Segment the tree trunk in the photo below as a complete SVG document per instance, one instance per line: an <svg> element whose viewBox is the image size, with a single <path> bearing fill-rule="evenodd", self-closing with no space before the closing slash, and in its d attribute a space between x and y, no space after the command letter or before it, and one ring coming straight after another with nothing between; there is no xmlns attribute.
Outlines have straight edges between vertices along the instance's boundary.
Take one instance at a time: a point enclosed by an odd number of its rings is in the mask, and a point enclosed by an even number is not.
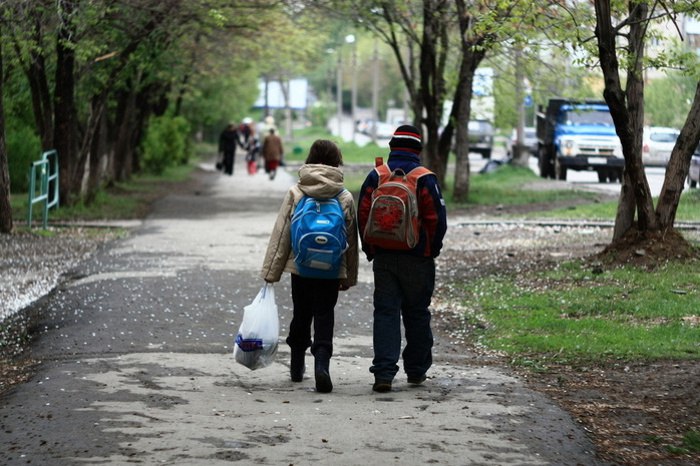
<svg viewBox="0 0 700 466"><path fill-rule="evenodd" d="M512 146L511 163L515 166L525 168L529 167L530 152L523 145L523 133L525 125L524 84L524 78L522 58L522 46L516 43L514 51L515 73L515 93L517 108L516 143Z"/></svg>
<svg viewBox="0 0 700 466"><path fill-rule="evenodd" d="M44 58L42 53L32 53L32 62L29 69L25 69L30 87L33 108L35 120L41 141L42 150L50 150L54 148L52 107L51 102L51 95L49 89Z"/></svg>
<svg viewBox="0 0 700 466"><path fill-rule="evenodd" d="M630 2L631 23L628 41L629 56L637 59L628 64L627 77L627 90L623 92L619 71L619 65L616 48L616 30L612 24L612 14L609 0L595 0L597 24L596 30L601 68L605 79L605 88L603 94L608 105L621 143L625 162L625 167L613 238L613 242L619 239L633 224L635 206L638 214L638 227L641 231L657 229L657 224L653 209L653 202L641 159L641 145L644 112L643 101L642 61L643 57L644 33L648 11L646 4L642 3ZM633 196L634 202L628 197Z"/></svg>
<svg viewBox="0 0 700 466"><path fill-rule="evenodd" d="M33 113L36 127L40 137L42 150L48 150L53 149L53 122L51 96L48 83L44 52L38 47L33 47L29 52L29 63L23 60L23 52L18 39L13 35L13 44L17 58L27 78L30 90ZM43 40L43 24L39 13L33 12L36 16L33 20L32 40L37 44L41 44Z"/></svg>
<svg viewBox="0 0 700 466"><path fill-rule="evenodd" d="M12 232L13 226L12 211L10 201L10 183L8 162L8 158L6 150L5 137L4 100L3 101L4 83L4 76L2 48L0 43L0 233L8 233Z"/></svg>
<svg viewBox="0 0 700 466"><path fill-rule="evenodd" d="M91 139L89 151L87 179L83 191L86 204L92 204L104 178L106 163L108 155L107 135L106 112L101 111Z"/></svg>
<svg viewBox="0 0 700 466"><path fill-rule="evenodd" d="M70 20L74 7L73 2L65 2L61 24L57 33L56 50L57 57L54 102L54 145L58 153L60 182L59 191L61 203L65 205L72 205L77 199L77 194L80 189L81 180L74 180L77 152L77 115L75 105L75 78L74 74L75 60L75 53L70 41L75 37L75 32Z"/></svg>
<svg viewBox="0 0 700 466"><path fill-rule="evenodd" d="M660 229L664 231L673 227L676 213L685 181L688 175L690 160L693 152L700 142L700 81L697 86L693 102L690 110L672 153L667 167L664 182L657 205L656 213Z"/></svg>
<svg viewBox="0 0 700 466"><path fill-rule="evenodd" d="M424 23L423 34L421 42L420 79L420 96L426 116L423 120L426 130L423 154L427 167L434 172L440 184L444 186L447 164L447 154L439 153L439 126L442 116L445 93L444 71L447 48L447 33L444 19L445 13L445 3L430 0L424 0L423 19Z"/></svg>
<svg viewBox="0 0 700 466"><path fill-rule="evenodd" d="M475 66L473 69L473 54L464 50L460 70L458 87L456 91L451 118L456 124L455 150L456 154L454 181L453 199L458 202L464 202L468 199L470 174L469 155L469 144L468 123L471 110L471 97Z"/></svg>
<svg viewBox="0 0 700 466"><path fill-rule="evenodd" d="M461 60L458 78L458 85L454 95L453 106L450 120L454 123L456 130L456 154L453 199L458 202L464 202L468 199L470 179L468 122L470 118L473 82L476 70L484 58L486 51L481 45L482 37L474 39L471 36L471 28L474 18L468 13L464 0L458 0L456 4L459 17L459 23L461 38Z"/></svg>
<svg viewBox="0 0 700 466"><path fill-rule="evenodd" d="M112 166L112 179L116 181L124 181L130 177L132 172L132 161L131 152L132 148L130 143L131 139L132 124L134 116L134 110L136 98L136 93L133 85L127 87L127 91L120 92L118 95L118 102L116 114L115 125L117 133L114 139L114 154Z"/></svg>

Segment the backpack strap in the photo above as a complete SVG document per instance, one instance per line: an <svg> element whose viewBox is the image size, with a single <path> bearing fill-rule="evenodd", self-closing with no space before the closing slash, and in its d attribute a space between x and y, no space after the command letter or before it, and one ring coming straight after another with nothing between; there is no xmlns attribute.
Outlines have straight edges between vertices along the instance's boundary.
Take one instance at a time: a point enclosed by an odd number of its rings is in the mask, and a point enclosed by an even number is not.
<svg viewBox="0 0 700 466"><path fill-rule="evenodd" d="M400 169L392 171L387 163L374 167L379 177L379 182L380 184L387 179L395 175L397 171L404 174L405 177L409 177L413 179L417 182L418 178L433 173L432 171L423 166L417 166L410 171L406 174Z"/></svg>

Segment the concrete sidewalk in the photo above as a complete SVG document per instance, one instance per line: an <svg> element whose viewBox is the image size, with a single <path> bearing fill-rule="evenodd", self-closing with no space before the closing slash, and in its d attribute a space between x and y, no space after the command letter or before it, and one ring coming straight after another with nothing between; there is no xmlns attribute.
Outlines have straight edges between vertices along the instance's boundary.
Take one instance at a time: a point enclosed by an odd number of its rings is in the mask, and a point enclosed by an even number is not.
<svg viewBox="0 0 700 466"><path fill-rule="evenodd" d="M244 307L263 285L257 275L279 204L294 177L283 172L272 182L262 172L250 177L239 163L233 177L224 176L206 164L198 171L196 187L173 193L157 204L154 213L127 237L112 244L71 273L74 278L26 311L39 315L38 337L30 351L39 362L36 377L1 397L2 464L222 464L330 464L343 465L408 464L483 465L598 465L591 443L565 412L499 368L472 366L466 356L442 354L443 343L436 334L435 363L422 387L409 387L400 372L392 392L380 395L371 391L371 268L363 258L359 285L341 295L336 311L336 354L331 361L332 394L316 394L308 355L306 380L298 385L289 382L288 349L283 343L292 311L288 276L276 285L282 340L276 364L254 372L234 362L231 352Z"/></svg>

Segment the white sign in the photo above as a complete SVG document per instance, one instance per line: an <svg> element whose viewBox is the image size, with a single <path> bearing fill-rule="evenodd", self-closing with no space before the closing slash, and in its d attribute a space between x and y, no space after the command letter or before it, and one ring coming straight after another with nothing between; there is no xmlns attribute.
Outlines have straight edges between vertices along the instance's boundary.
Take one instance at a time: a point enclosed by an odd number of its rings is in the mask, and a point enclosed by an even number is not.
<svg viewBox="0 0 700 466"><path fill-rule="evenodd" d="M259 96L253 107L264 108L267 102L267 108L286 108L285 98L279 81L267 81L267 94L266 90L265 80L260 80L258 85L259 89ZM308 94L308 80L301 78L299 79L293 79L285 83L289 88L289 107L293 109L303 109L307 108Z"/></svg>

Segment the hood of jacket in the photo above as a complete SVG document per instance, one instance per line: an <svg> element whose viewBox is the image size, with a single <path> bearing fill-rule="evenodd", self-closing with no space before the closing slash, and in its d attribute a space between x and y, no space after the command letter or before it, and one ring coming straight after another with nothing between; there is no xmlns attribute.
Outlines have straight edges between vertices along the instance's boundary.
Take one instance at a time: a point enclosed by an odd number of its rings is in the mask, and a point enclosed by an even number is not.
<svg viewBox="0 0 700 466"><path fill-rule="evenodd" d="M304 194L311 197L323 199L327 198L331 198L335 196L344 189L343 182L344 178L343 173L340 168L330 166L322 164L305 164L299 170L299 179L297 185Z"/></svg>

